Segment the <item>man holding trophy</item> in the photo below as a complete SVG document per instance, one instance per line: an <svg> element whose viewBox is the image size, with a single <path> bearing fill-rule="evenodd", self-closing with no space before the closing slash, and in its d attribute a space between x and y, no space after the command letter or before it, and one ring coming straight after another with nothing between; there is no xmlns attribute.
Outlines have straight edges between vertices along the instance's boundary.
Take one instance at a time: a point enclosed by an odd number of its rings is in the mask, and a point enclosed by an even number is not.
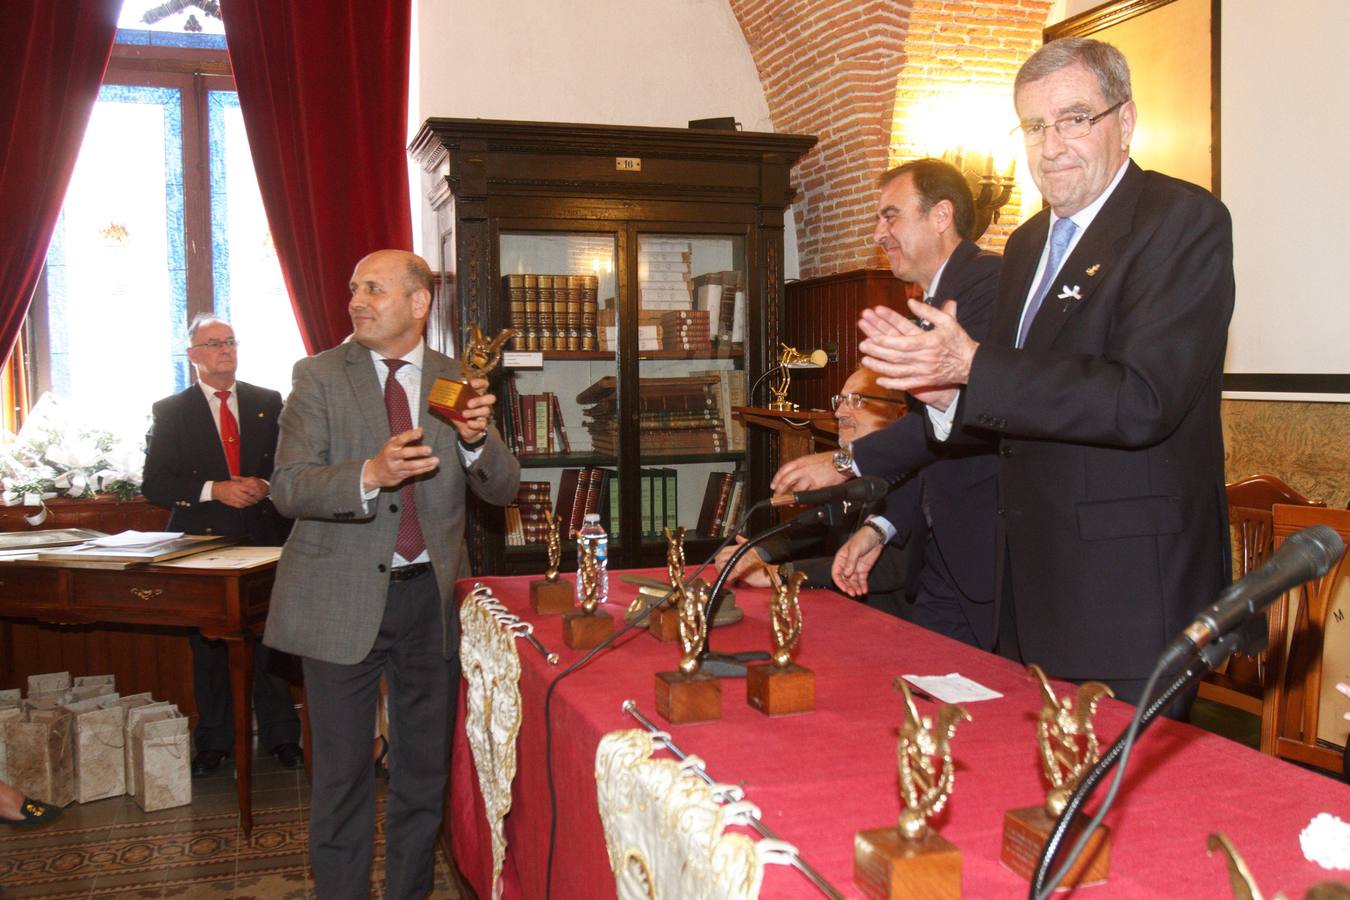
<svg viewBox="0 0 1350 900"><path fill-rule="evenodd" d="M272 489L275 505L297 522L279 563L265 637L267 645L302 656L312 727L314 763L309 852L320 896L364 898L369 892L375 818L375 787L369 742L381 674L388 677L393 754L385 830L387 847L385 897L423 897L433 886L435 840L441 817L458 680L458 619L451 604L454 581L470 574L463 536L467 487L488 503L505 506L517 493L520 466L488 423L495 399L480 374L425 346L423 336L432 303L433 276L425 261L410 252L383 249L360 260L351 278L349 310L355 330L351 341L296 363L290 397L282 414ZM454 416L432 415L427 402L437 380L463 377L472 394Z"/></svg>

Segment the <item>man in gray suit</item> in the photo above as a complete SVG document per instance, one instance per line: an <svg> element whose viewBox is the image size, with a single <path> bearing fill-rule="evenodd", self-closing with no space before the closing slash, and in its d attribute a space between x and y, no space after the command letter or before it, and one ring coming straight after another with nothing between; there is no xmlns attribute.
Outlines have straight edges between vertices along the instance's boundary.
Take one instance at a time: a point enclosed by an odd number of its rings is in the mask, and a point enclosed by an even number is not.
<svg viewBox="0 0 1350 900"><path fill-rule="evenodd" d="M302 657L314 746L309 855L320 898L368 897L373 845L375 788L370 739L381 675L388 677L393 756L385 828L387 898L423 897L431 888L457 696L459 624L451 602L454 581L470 574L463 538L466 486L486 502L503 505L513 500L519 482L519 464L487 423L495 400L480 379L463 423L429 416L426 397L437 376L460 377L454 361L426 347L423 335L432 300L432 274L423 259L405 251L383 250L361 259L352 275L349 310L355 330L351 341L295 364L291 395L282 414L271 496L280 512L297 520L278 566L265 638L267 645Z"/></svg>

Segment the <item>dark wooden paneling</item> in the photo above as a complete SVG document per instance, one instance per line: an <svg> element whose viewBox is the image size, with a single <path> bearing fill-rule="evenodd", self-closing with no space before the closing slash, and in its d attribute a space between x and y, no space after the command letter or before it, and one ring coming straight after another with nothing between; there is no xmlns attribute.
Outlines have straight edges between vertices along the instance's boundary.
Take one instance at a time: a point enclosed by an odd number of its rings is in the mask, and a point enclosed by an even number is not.
<svg viewBox="0 0 1350 900"><path fill-rule="evenodd" d="M829 409L829 397L837 392L849 375L859 364L857 320L862 310L870 306L883 305L902 309L911 286L899 280L887 269L863 269L793 282L786 286L782 341L804 352L837 346L836 360L821 370L793 370L789 398L805 409Z"/></svg>
<svg viewBox="0 0 1350 900"><path fill-rule="evenodd" d="M115 674L119 691L124 694L146 691L177 704L185 715L195 716L191 656L185 630L153 627L109 626L53 626L17 619L0 619L0 688L26 688L28 675L56 671L69 671L74 675ZM130 529L149 531L164 530L169 512L140 499L122 503L112 499L91 500L55 500L48 503L50 515L40 528L81 527L112 533ZM22 519L32 508L0 507L0 531L34 530Z"/></svg>

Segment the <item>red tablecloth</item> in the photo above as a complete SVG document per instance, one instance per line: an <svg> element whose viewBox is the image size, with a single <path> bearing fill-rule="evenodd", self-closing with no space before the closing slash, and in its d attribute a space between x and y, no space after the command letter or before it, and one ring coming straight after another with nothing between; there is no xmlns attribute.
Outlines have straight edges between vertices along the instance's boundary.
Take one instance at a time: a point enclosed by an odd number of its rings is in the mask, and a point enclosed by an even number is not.
<svg viewBox="0 0 1350 900"><path fill-rule="evenodd" d="M896 744L903 702L890 683L896 675L959 672L1005 695L1002 699L966 705L973 720L958 727L953 744L958 766L954 795L935 825L964 852L964 896L976 898L1025 897L1028 885L999 864L1003 812L1040 803L1044 793L1034 739L1040 692L1020 666L880 614L827 591L802 591L804 634L796 661L816 672L816 712L771 720L744 703L744 680L723 680L723 717L719 722L668 727L678 747L703 758L713 778L742 785L769 825L847 896L860 896L851 878L854 832L895 823L898 814ZM1158 721L1136 747L1120 797L1106 820L1113 832L1110 883L1078 894L1130 898L1231 896L1224 862L1206 854L1206 834L1221 830L1234 842L1267 896L1281 889L1294 896L1337 875L1303 859L1297 834L1320 811L1350 819L1350 787L1178 722ZM553 698L553 766L558 812L551 896L558 899L614 897L596 799L593 756L601 736L613 730L640 727L619 708L630 697L658 726L667 727L655 712L653 672L675 669L680 651L639 631L560 683ZM562 644L560 616L537 616L529 609L527 578L481 578L512 611L536 623L536 636L563 659L556 669L522 641L517 643L522 666L523 715L512 809L506 820L505 897L544 898L550 815L544 751L543 704L545 689L563 668L583 655ZM451 829L455 860L481 898L491 898L491 849L463 723L465 704L461 697L453 757ZM713 646L723 652L769 648L765 590L736 589L745 621L713 632ZM817 890L795 869L769 865L762 897L819 897ZM1107 699L1096 717L1104 747L1125 728L1133 707ZM611 572L611 611L619 622L636 589ZM461 598L472 582L456 586ZM935 710L920 700L921 714Z"/></svg>

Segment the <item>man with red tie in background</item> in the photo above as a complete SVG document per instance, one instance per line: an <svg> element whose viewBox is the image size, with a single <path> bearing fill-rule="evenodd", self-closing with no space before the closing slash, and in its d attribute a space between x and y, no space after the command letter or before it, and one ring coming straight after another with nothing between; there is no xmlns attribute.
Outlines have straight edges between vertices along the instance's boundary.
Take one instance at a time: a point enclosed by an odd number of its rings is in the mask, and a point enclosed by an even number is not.
<svg viewBox="0 0 1350 900"><path fill-rule="evenodd" d="M151 502L171 509L168 529L187 533L226 535L250 546L282 545L291 526L273 507L269 494L282 400L278 392L236 381L237 342L230 324L212 316L198 315L188 328L188 356L197 373L197 384L155 403L141 491ZM219 767L234 746L233 713L229 687L227 651L222 642L208 640L194 632L190 637L193 653L194 689L199 718L194 737L193 777L203 777ZM259 642L255 644L254 704L261 743L287 768L296 768L304 761L298 744L300 729L286 682L267 670L271 651Z"/></svg>

